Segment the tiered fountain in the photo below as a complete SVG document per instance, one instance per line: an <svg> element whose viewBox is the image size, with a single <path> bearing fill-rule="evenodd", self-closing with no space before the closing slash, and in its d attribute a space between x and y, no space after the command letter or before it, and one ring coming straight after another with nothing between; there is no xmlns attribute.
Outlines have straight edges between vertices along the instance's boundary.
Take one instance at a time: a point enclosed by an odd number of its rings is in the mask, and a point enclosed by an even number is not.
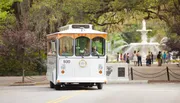
<svg viewBox="0 0 180 103"><path fill-rule="evenodd" d="M137 52L139 49L141 56L142 54L142 60L144 63L147 54L148 54L149 51L153 53L155 55L157 55L160 49L159 48L159 43L155 42L147 42L147 33L153 30L146 30L146 23L144 19L142 22L142 28L141 30L137 30L139 33L140 31L142 35L141 36L142 42L140 43L132 43L125 45L119 47L113 50L113 52L117 52L127 47L128 49L122 54L127 53L129 53L131 57L135 49ZM129 64L121 62L123 63L108 63L106 64L107 68L107 77L108 83L115 83L123 81L127 81L129 80L128 71L128 65Z"/></svg>
<svg viewBox="0 0 180 103"><path fill-rule="evenodd" d="M133 53L136 49L137 52L139 49L141 56L142 54L142 61L145 61L145 59L149 51L153 53L155 55L157 55L160 50L159 47L159 43L155 42L147 42L147 34L149 31L153 31L151 30L147 30L146 27L146 23L144 19L142 22L142 28L143 29L139 30L136 31L141 32L142 36L141 34L141 38L142 42L140 43L131 43L130 42L129 47L124 53L128 53L133 54Z"/></svg>

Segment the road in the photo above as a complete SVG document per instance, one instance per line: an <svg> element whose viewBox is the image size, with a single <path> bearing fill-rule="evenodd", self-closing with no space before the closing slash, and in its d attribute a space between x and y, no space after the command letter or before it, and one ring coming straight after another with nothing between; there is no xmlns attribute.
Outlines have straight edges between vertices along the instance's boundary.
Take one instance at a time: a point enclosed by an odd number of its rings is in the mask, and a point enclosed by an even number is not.
<svg viewBox="0 0 180 103"><path fill-rule="evenodd" d="M85 88L81 87L75 88L65 88L64 90L60 90L50 89L48 85L30 86L0 86L0 99L1 103L180 103L180 84L170 83L166 83L168 84L106 84L102 90L98 90L96 87L90 88Z"/></svg>

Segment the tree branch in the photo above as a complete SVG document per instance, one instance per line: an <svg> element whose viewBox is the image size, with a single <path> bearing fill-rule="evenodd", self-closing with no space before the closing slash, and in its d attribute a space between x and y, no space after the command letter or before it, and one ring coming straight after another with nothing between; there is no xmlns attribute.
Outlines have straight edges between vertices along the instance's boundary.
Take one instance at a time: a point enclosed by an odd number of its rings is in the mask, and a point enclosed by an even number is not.
<svg viewBox="0 0 180 103"><path fill-rule="evenodd" d="M111 22L103 23L97 23L99 22L93 19L91 20L90 21L97 25L102 26L114 24L119 24L119 23L124 21L123 17L122 19L119 20L115 22Z"/></svg>

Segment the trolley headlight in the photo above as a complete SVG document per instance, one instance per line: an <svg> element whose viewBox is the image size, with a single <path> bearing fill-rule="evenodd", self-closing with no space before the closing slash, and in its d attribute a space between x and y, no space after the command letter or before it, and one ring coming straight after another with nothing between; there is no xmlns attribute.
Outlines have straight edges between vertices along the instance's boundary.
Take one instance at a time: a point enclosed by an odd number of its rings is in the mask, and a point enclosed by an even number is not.
<svg viewBox="0 0 180 103"><path fill-rule="evenodd" d="M65 67L66 69L65 64L62 64L61 67L61 74L64 74L65 72Z"/></svg>
<svg viewBox="0 0 180 103"><path fill-rule="evenodd" d="M61 70L61 73L64 74L66 72L63 70Z"/></svg>
<svg viewBox="0 0 180 103"><path fill-rule="evenodd" d="M99 74L102 74L102 70L99 70Z"/></svg>

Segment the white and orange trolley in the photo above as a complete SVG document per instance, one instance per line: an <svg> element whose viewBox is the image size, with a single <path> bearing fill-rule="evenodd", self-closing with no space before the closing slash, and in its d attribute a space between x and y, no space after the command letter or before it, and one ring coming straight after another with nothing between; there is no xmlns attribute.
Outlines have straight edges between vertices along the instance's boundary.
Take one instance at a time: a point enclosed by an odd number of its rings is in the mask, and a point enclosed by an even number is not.
<svg viewBox="0 0 180 103"><path fill-rule="evenodd" d="M103 88L103 84L106 83L106 73L105 69L106 57L106 50L105 46L107 36L107 32L101 32L93 29L91 24L72 24L66 26L60 27L60 32L53 33L47 35L47 72L46 74L47 78L50 82L50 86L51 88L60 89L67 86L71 85L75 86L79 86L79 85L87 87L97 86L98 90Z"/></svg>

